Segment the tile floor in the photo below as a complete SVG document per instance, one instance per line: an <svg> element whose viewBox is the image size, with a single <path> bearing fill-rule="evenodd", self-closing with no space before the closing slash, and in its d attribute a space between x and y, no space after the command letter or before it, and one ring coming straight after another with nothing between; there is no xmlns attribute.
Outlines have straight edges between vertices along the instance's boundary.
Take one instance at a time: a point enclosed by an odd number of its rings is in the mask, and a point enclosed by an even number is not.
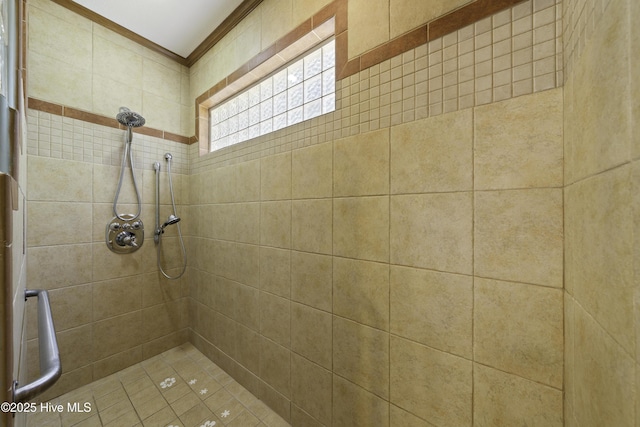
<svg viewBox="0 0 640 427"><path fill-rule="evenodd" d="M184 344L133 366L51 400L52 405L64 405L62 413L38 412L28 417L28 427L130 427L227 427L272 427L289 426L289 424L207 358L190 344ZM78 408L91 407L89 412L69 411L68 403L78 403Z"/></svg>

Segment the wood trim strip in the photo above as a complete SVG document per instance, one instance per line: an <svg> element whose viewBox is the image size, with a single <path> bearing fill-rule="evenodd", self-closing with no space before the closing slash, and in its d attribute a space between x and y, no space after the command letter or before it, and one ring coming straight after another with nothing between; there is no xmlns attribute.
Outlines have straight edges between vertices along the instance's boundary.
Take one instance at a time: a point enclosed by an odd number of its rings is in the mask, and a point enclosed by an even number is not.
<svg viewBox="0 0 640 427"><path fill-rule="evenodd" d="M514 6L524 0L477 0L465 6L441 17L436 19L428 24L428 41L436 39L492 15L505 9Z"/></svg>
<svg viewBox="0 0 640 427"><path fill-rule="evenodd" d="M206 138L208 121L208 116L206 112L216 101L211 98L218 94L221 100L228 96L222 91L229 90L231 94L235 92L231 85L246 77L252 80L250 73L255 70L260 73L256 68L268 61L284 61L285 51L303 38L311 36L319 40L322 35L328 35L322 31L315 33L318 28L335 17L334 28L340 26L345 28L341 35L341 39L346 43L347 0L334 0L314 15L280 38L273 44L262 51L196 98L196 121L195 125L196 131L193 142L200 142L200 152L204 153L208 151L202 144ZM337 43L338 43L337 29L333 29L336 36L336 70L340 70L346 62L346 48L341 57L338 53ZM345 16L337 17L342 12ZM257 78L258 74L252 77Z"/></svg>
<svg viewBox="0 0 640 427"><path fill-rule="evenodd" d="M93 113L80 110L70 107L63 107L63 112L62 116L87 122L101 125L114 128L120 128L119 122L114 118L104 116Z"/></svg>
<svg viewBox="0 0 640 427"><path fill-rule="evenodd" d="M525 0L477 0L376 47L369 51L350 59L348 57L348 0L334 0L304 22L199 96L196 100L196 113L207 100L262 64L272 58L331 18L335 17L336 59L337 79L343 79L423 44L443 36L524 1ZM186 58L182 57L79 5L71 0L51 0L56 3L116 32L181 64L190 67L204 55L262 2L262 0L246 0ZM118 127L117 120L35 99L29 97L29 108L109 126L114 121ZM196 114L196 136L186 137L149 128L140 132L183 143L196 143L199 138L200 116Z"/></svg>
<svg viewBox="0 0 640 427"><path fill-rule="evenodd" d="M270 59L278 53L277 48L277 44L273 44L261 52L251 59L248 63L250 71L254 69L263 63Z"/></svg>
<svg viewBox="0 0 640 427"><path fill-rule="evenodd" d="M279 39L275 42L276 48L276 54L282 51L312 31L313 31L312 18L310 18Z"/></svg>
<svg viewBox="0 0 640 427"><path fill-rule="evenodd" d="M198 113L201 106L210 107L208 100L257 68L262 64L270 60L274 59L286 49L298 41L312 33L312 32L335 16L336 18L336 26L338 21L336 13L340 10L347 11L346 4L347 0L335 0L310 18L305 21L279 39L272 45L263 50L199 96L196 98L196 112ZM200 114L196 114L195 131L195 137L197 142L200 138L200 125L202 120L206 119L204 116L201 120ZM340 70L340 64L338 56L336 58L336 69ZM346 23L346 15L342 21ZM346 30L343 34L346 38ZM339 7L342 3L344 7Z"/></svg>
<svg viewBox="0 0 640 427"><path fill-rule="evenodd" d="M436 39L519 3L525 0L475 0L475 1L430 22L420 27L360 55L360 65L363 69L402 53L414 47L416 31L422 32L424 28L427 35L426 42ZM244 0L186 59L137 34L70 0L51 0L56 3L164 56L188 67L192 66L260 4L264 0ZM348 19L347 0L336 0L326 6L308 20L276 42L276 54L298 39L298 33L307 32L309 26L313 29L335 15L335 32L337 36L348 29ZM346 61L342 68L349 73L360 72L361 67L348 66ZM268 54L264 51L257 54L263 58L259 63L268 59ZM255 68L255 57L249 63ZM347 62L352 64L356 57ZM352 74L342 74L347 77Z"/></svg>
<svg viewBox="0 0 640 427"><path fill-rule="evenodd" d="M180 143L189 145L191 143L190 141L190 137L188 137L168 132L164 132L163 137L163 139L168 140L169 140Z"/></svg>
<svg viewBox="0 0 640 427"><path fill-rule="evenodd" d="M105 116L69 107L64 106L30 97L28 99L28 108L60 116L79 120L112 128L127 129L114 118ZM195 142L195 137L188 137L149 127L141 127L139 128L134 128L133 132L185 144L191 144Z"/></svg>
<svg viewBox="0 0 640 427"><path fill-rule="evenodd" d="M353 58L348 58L348 16L347 0L334 0L309 19L285 35L273 45L262 51L200 96L196 101L199 105L205 99L209 98L275 55L314 29L323 22L335 16L336 59L337 79L343 79L370 67L444 35L458 30L479 20L519 3L525 0L476 0L448 14L434 20L378 46L371 50Z"/></svg>
<svg viewBox="0 0 640 427"><path fill-rule="evenodd" d="M336 11L337 7L335 0L334 2L330 3L318 12L312 17L312 25L313 29L317 28L320 25L337 15ZM337 28L337 22L336 25Z"/></svg>
<svg viewBox="0 0 640 427"><path fill-rule="evenodd" d="M51 114L63 116L63 106L59 105L33 98L28 98L28 108L49 113Z"/></svg>
<svg viewBox="0 0 640 427"><path fill-rule="evenodd" d="M335 35L335 44L336 66L336 80L342 79L342 71L346 65L348 61L348 31L344 31Z"/></svg>
<svg viewBox="0 0 640 427"><path fill-rule="evenodd" d="M362 70L382 62L428 42L458 30L496 13L520 3L525 0L477 0L393 39L357 57L350 59L348 64L343 69L340 78L348 77ZM360 67L356 67L352 62L360 58ZM348 45L348 38L344 43Z"/></svg>

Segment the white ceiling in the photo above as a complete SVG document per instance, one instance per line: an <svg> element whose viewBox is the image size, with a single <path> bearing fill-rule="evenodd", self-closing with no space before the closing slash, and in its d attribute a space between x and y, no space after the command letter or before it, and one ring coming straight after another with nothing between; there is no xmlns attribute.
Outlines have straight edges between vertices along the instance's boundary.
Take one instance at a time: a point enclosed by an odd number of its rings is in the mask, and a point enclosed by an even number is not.
<svg viewBox="0 0 640 427"><path fill-rule="evenodd" d="M73 1L163 47L185 58L209 35L241 4L243 0L108 0L73 0Z"/></svg>

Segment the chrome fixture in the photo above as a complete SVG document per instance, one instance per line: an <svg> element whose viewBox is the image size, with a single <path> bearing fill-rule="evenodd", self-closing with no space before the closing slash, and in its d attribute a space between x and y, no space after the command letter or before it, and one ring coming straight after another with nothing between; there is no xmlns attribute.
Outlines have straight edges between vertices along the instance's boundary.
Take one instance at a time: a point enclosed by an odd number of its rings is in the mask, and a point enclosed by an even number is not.
<svg viewBox="0 0 640 427"><path fill-rule="evenodd" d="M169 187L173 212L161 226L160 223L160 175L161 167L159 162L154 162L154 168L156 175L156 189L155 224L154 239L157 249L157 264L160 271L166 278L171 280L180 278L186 270L187 262L187 257L184 242L179 223L181 219L177 214L171 172L171 167L172 155L167 152L164 157L167 162L167 173L169 180ZM161 238L165 231L165 227L176 224L180 243L183 264L181 272L176 276L171 276L165 272L161 264L161 256L162 240Z"/></svg>
<svg viewBox="0 0 640 427"><path fill-rule="evenodd" d="M136 113L125 107L120 107L119 112L116 117L119 123L127 127L128 133L127 131L128 142L130 143L132 140L132 127L140 127L144 125L146 121L140 114Z"/></svg>
<svg viewBox="0 0 640 427"><path fill-rule="evenodd" d="M142 222L139 218L141 211L142 204L134 169L133 155L131 150L132 136L132 128L145 125L145 119L139 114L132 111L125 107L121 107L116 117L119 123L127 127L127 132L125 136L125 143L119 178L113 204L113 212L114 216L106 227L106 243L109 249L115 253L124 254L131 253L139 249L143 242L144 238L144 227ZM117 208L118 201L124 176L124 171L127 165L127 158L129 163L133 183L137 199L137 214L119 214Z"/></svg>
<svg viewBox="0 0 640 427"><path fill-rule="evenodd" d="M19 387L18 381L14 381L12 385L12 401L17 403L22 402L26 402L39 395L52 386L61 376L62 370L60 357L48 294L47 290L25 290L25 299L33 297L37 297L37 310L39 361L40 365L40 377L32 382Z"/></svg>
<svg viewBox="0 0 640 427"><path fill-rule="evenodd" d="M177 217L173 214L170 214L167 220L161 227L161 229L164 229L166 226L171 225L178 223L181 219L182 218Z"/></svg>
<svg viewBox="0 0 640 427"><path fill-rule="evenodd" d="M139 248L144 243L144 227L141 220L131 214L124 214L113 218L107 226L106 233L106 237L107 245L114 253L125 254L133 252Z"/></svg>

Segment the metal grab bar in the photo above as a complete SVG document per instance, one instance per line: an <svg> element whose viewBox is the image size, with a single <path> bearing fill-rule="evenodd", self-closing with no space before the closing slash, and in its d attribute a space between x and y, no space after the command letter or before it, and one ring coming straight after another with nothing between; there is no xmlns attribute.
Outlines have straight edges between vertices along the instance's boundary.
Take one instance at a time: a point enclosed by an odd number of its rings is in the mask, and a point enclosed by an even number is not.
<svg viewBox="0 0 640 427"><path fill-rule="evenodd" d="M19 388L18 387L18 382L14 380L13 387L13 402L25 402L42 393L53 385L61 375L62 371L59 353L50 305L48 293L46 290L25 290L25 298L38 296L38 333L40 368L41 377L36 380Z"/></svg>

